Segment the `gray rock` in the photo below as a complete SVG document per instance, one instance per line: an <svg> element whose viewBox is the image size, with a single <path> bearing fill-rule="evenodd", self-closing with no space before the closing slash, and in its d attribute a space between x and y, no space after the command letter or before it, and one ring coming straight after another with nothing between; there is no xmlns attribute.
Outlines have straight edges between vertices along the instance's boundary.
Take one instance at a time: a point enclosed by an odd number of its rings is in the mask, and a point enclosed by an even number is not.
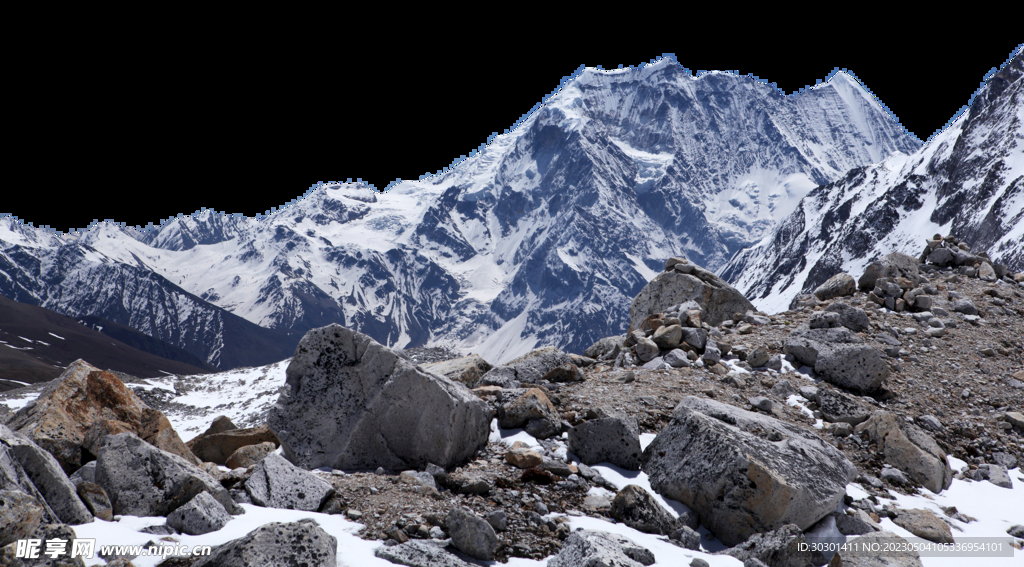
<svg viewBox="0 0 1024 567"><path fill-rule="evenodd" d="M931 263L940 265L942 266L947 265L953 261L954 255L948 248L940 247L932 251L927 257L927 261Z"/></svg>
<svg viewBox="0 0 1024 567"><path fill-rule="evenodd" d="M841 326L840 320L840 316L838 313L825 311L820 311L812 314L811 318L809 320L809 327L812 329L822 329L833 328Z"/></svg>
<svg viewBox="0 0 1024 567"><path fill-rule="evenodd" d="M748 398L748 402L755 408L759 410L763 411L767 413L771 413L773 405L772 401L765 397L759 396Z"/></svg>
<svg viewBox="0 0 1024 567"><path fill-rule="evenodd" d="M736 545L755 533L769 531L790 523L806 529L832 511L845 493L845 487L856 475L856 469L839 450L811 434L771 417L742 410L723 403L691 396L683 399L675 409L672 420L643 453L643 470L648 474L652 487L661 494L684 503L698 514L703 524L727 545Z"/></svg>
<svg viewBox="0 0 1024 567"><path fill-rule="evenodd" d="M710 565L704 560L700 558L695 558L690 561L689 567L710 567Z"/></svg>
<svg viewBox="0 0 1024 567"><path fill-rule="evenodd" d="M502 532L507 529L507 514L502 510L495 510L486 517L486 521L490 524L495 531Z"/></svg>
<svg viewBox="0 0 1024 567"><path fill-rule="evenodd" d="M840 513L833 513L835 520L837 530L844 535L862 535L882 530L870 517L867 513L862 510L856 510L850 509L854 514Z"/></svg>
<svg viewBox="0 0 1024 567"><path fill-rule="evenodd" d="M40 500L20 490L14 489L0 489L0 547L5 546L20 539L26 539L40 525L46 513Z"/></svg>
<svg viewBox="0 0 1024 567"><path fill-rule="evenodd" d="M448 550L447 545L423 540L411 540L397 545L378 547L374 552L375 556L393 563L410 567L476 567L475 565L464 560ZM431 531L435 529L441 531L436 525Z"/></svg>
<svg viewBox="0 0 1024 567"><path fill-rule="evenodd" d="M885 465L880 472L880 478L885 481L898 485L907 485L911 483L909 481L902 471L893 467Z"/></svg>
<svg viewBox="0 0 1024 567"><path fill-rule="evenodd" d="M987 262L983 262L980 267L978 271L978 276L980 280L992 282L997 279L996 273L993 267Z"/></svg>
<svg viewBox="0 0 1024 567"><path fill-rule="evenodd" d="M889 373L889 369L879 351L866 344L857 336L844 327L825 329L809 329L805 327L800 327L791 333L785 344L785 352L792 355L802 364L812 367L817 375L832 384L861 393L869 394L878 390Z"/></svg>
<svg viewBox="0 0 1024 567"><path fill-rule="evenodd" d="M745 562L753 558L771 567L808 567L812 565L822 565L826 564L826 559L820 551L802 551L801 547L806 545L807 541L801 529L793 524L787 524L777 529L764 533L758 533L753 535L746 541L722 552Z"/></svg>
<svg viewBox="0 0 1024 567"><path fill-rule="evenodd" d="M651 494L644 489L636 485L631 484L626 486L618 492L611 502L610 516L632 528L642 532L660 535L672 535L678 528L677 522L654 498Z"/></svg>
<svg viewBox="0 0 1024 567"><path fill-rule="evenodd" d="M159 449L130 433L105 436L101 441L96 461L95 479L109 497L115 514L141 516L164 516L193 499L200 492L208 492L232 514L240 514L244 511L234 502L225 488L213 477L179 456Z"/></svg>
<svg viewBox="0 0 1024 567"><path fill-rule="evenodd" d="M621 348L626 336L611 336L600 339L584 351L584 356L599 360L606 360L613 359Z"/></svg>
<svg viewBox="0 0 1024 567"><path fill-rule="evenodd" d="M560 366L573 363L571 357L556 347L544 347L532 351L501 366L513 369L517 380L524 383L537 383L550 371Z"/></svg>
<svg viewBox="0 0 1024 567"><path fill-rule="evenodd" d="M336 567L337 539L329 534L312 519L304 519L291 523L272 523L264 525L250 532L245 536L228 542L215 548L210 556L203 557L191 567L240 567L280 565L288 565L312 567Z"/></svg>
<svg viewBox="0 0 1024 567"><path fill-rule="evenodd" d="M855 426L865 421L870 417L871 411L863 406L852 398L838 391L828 388L819 388L815 400L819 407L825 421L832 422L843 422Z"/></svg>
<svg viewBox="0 0 1024 567"><path fill-rule="evenodd" d="M640 470L640 461L641 451L639 437L639 428L635 418L624 416L611 416L606 418L592 419L573 427L569 430L568 447L584 464L591 465L603 462L607 462L628 470Z"/></svg>
<svg viewBox="0 0 1024 567"><path fill-rule="evenodd" d="M691 364L687 358L686 352L680 349L674 349L664 355L663 359L666 364L673 368L689 367Z"/></svg>
<svg viewBox="0 0 1024 567"><path fill-rule="evenodd" d="M841 272L831 277L814 290L813 294L819 300L823 301L834 298L853 295L856 290L857 285L853 277L846 273Z"/></svg>
<svg viewBox="0 0 1024 567"><path fill-rule="evenodd" d="M496 367L484 374L476 386L497 386L502 388L511 389L519 388L522 384L516 377L515 370L507 367Z"/></svg>
<svg viewBox="0 0 1024 567"><path fill-rule="evenodd" d="M868 420L856 426L855 432L863 437L866 433L868 440L876 443L886 462L907 474L910 479L936 493L949 487L952 480L952 472L948 464L947 455L932 438L919 428L885 411L875 411Z"/></svg>
<svg viewBox="0 0 1024 567"><path fill-rule="evenodd" d="M978 466L978 468L969 474L972 479L977 481L986 480L998 486L1012 490L1012 483L1007 473L1005 468L995 464L990 464L986 463Z"/></svg>
<svg viewBox="0 0 1024 567"><path fill-rule="evenodd" d="M1007 529L1007 533L1013 537L1020 538L1024 539L1024 525L1016 524Z"/></svg>
<svg viewBox="0 0 1024 567"><path fill-rule="evenodd" d="M937 418L929 414L925 414L927 415L920 416L917 421L921 424L922 427L928 430L937 432L942 430L943 428L942 424Z"/></svg>
<svg viewBox="0 0 1024 567"><path fill-rule="evenodd" d="M683 328L683 341L698 351L703 351L707 342L707 333L704 329L690 328Z"/></svg>
<svg viewBox="0 0 1024 567"><path fill-rule="evenodd" d="M697 302L702 311L702 320L712 326L718 326L723 321L731 318L732 314L754 309L753 305L738 291L713 273L695 266L691 273L685 274L674 271L662 272L647 284L635 298L630 307L630 321L629 330L637 329L648 316L665 312L670 307L689 300Z"/></svg>
<svg viewBox="0 0 1024 567"><path fill-rule="evenodd" d="M68 479L76 486L82 482L95 482L95 469L96 461L91 461L75 471Z"/></svg>
<svg viewBox="0 0 1024 567"><path fill-rule="evenodd" d="M771 388L771 394L783 400L788 399L788 397L797 393L790 382L784 379L779 381Z"/></svg>
<svg viewBox="0 0 1024 567"><path fill-rule="evenodd" d="M398 481L416 486L422 486L438 490L441 488L438 484L434 475L427 471L420 471L408 470L400 473Z"/></svg>
<svg viewBox="0 0 1024 567"><path fill-rule="evenodd" d="M952 311L968 315L978 315L979 313L975 305L969 299L957 299L952 305Z"/></svg>
<svg viewBox="0 0 1024 567"><path fill-rule="evenodd" d="M447 517L447 526L453 545L462 552L476 559L488 561L492 559L495 551L500 543L492 526L485 520L466 508L456 507L451 509Z"/></svg>
<svg viewBox="0 0 1024 567"><path fill-rule="evenodd" d="M609 532L590 530L576 530L563 543L562 548L556 556L548 560L547 567L638 567L652 565L655 561L654 554L623 536Z"/></svg>
<svg viewBox="0 0 1024 567"><path fill-rule="evenodd" d="M453 381L461 383L469 387L474 387L479 381L481 377L494 367L479 355L471 354L469 356L421 365L423 370L434 374L444 376Z"/></svg>
<svg viewBox="0 0 1024 567"><path fill-rule="evenodd" d="M40 447L28 437L14 432L5 426L0 424L0 444L6 448L5 452L17 461L52 511L62 523L76 525L93 522L93 516L77 494L75 485L71 482L58 462L50 453Z"/></svg>
<svg viewBox="0 0 1024 567"><path fill-rule="evenodd" d="M446 468L465 461L488 441L490 414L487 404L459 383L420 370L368 336L336 324L309 331L300 342L286 372L287 388L269 413L267 423L278 436L286 459L304 468L367 469L382 467L393 470L419 469L431 462ZM548 357L561 363L570 362L564 354ZM542 365L536 364L530 375L539 373ZM446 419L434 419L441 414Z"/></svg>
<svg viewBox="0 0 1024 567"><path fill-rule="evenodd" d="M1002 467L1008 470L1016 468L1018 462L1016 457L1008 453L999 451L992 452L992 459L993 463Z"/></svg>
<svg viewBox="0 0 1024 567"><path fill-rule="evenodd" d="M937 543L955 543L948 525L930 511L921 509L901 509L893 522L897 525L909 531L918 537Z"/></svg>
<svg viewBox="0 0 1024 567"><path fill-rule="evenodd" d="M917 259L899 252L893 252L868 266L858 281L860 289L866 291L872 290L879 278L892 278L903 277L910 280L912 287L917 287L920 282L919 269Z"/></svg>
<svg viewBox="0 0 1024 567"><path fill-rule="evenodd" d="M756 347L752 353L748 355L747 362L753 367L763 367L770 359L768 351L761 347Z"/></svg>
<svg viewBox="0 0 1024 567"><path fill-rule="evenodd" d="M182 533L193 535L200 535L216 531L222 528L231 520L231 516L220 503L206 492L200 492L188 503L167 515L167 525Z"/></svg>
<svg viewBox="0 0 1024 567"><path fill-rule="evenodd" d="M760 315L756 314L749 310L743 317L743 321L747 323L756 326L770 325L771 320L768 316Z"/></svg>
<svg viewBox="0 0 1024 567"><path fill-rule="evenodd" d="M889 549L898 551L890 551L885 554L856 552L838 552L829 564L832 567L923 567L917 552L910 550L910 545L906 540L890 532L880 531L858 537L847 541L857 543L860 549Z"/></svg>
<svg viewBox="0 0 1024 567"><path fill-rule="evenodd" d="M679 527L676 531L671 534L670 539L677 542L683 548L694 550L700 550L700 545L701 537L699 533L689 526L684 525Z"/></svg>
<svg viewBox="0 0 1024 567"><path fill-rule="evenodd" d="M816 401L818 393L819 388L812 386L800 386L799 391L800 395L806 399L812 401Z"/></svg>
<svg viewBox="0 0 1024 567"><path fill-rule="evenodd" d="M638 340L635 346L635 350L637 357L640 361L645 363L648 362L657 356L659 352L659 348L655 342L648 338L645 337Z"/></svg>
<svg viewBox="0 0 1024 567"><path fill-rule="evenodd" d="M783 367L783 356L780 354L776 354L771 356L767 363L765 365L766 368L777 371L777 372L781 372Z"/></svg>
<svg viewBox="0 0 1024 567"><path fill-rule="evenodd" d="M651 338L660 350L670 350L677 347L682 339L682 326L677 324L661 326L655 332Z"/></svg>
<svg viewBox="0 0 1024 567"><path fill-rule="evenodd" d="M717 363L721 360L721 351L716 347L711 347L709 346L705 348L705 351L701 358L705 365L712 366Z"/></svg>
<svg viewBox="0 0 1024 567"><path fill-rule="evenodd" d="M834 303L826 308L825 312L833 312L839 314L839 323L854 332L867 331L870 327L870 320L865 311L859 308L848 305L844 303Z"/></svg>
<svg viewBox="0 0 1024 567"><path fill-rule="evenodd" d="M326 499L335 492L330 484L307 471L297 467L279 455L271 453L255 466L244 487L254 504L265 507L311 511L318 511Z"/></svg>
<svg viewBox="0 0 1024 567"><path fill-rule="evenodd" d="M544 392L538 388L532 388L511 402L499 405L498 412L499 425L505 429L522 428L535 437L544 439L561 432L561 420L557 411Z"/></svg>
<svg viewBox="0 0 1024 567"><path fill-rule="evenodd" d="M77 487L77 493L90 512L97 518L107 521L112 521L113 517L113 509L109 498L104 489L96 483L83 481Z"/></svg>

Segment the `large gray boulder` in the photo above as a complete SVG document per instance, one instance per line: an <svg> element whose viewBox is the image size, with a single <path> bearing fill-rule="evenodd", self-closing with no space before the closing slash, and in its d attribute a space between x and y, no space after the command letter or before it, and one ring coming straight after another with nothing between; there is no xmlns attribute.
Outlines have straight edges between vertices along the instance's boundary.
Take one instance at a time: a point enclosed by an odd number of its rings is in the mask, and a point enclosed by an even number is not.
<svg viewBox="0 0 1024 567"><path fill-rule="evenodd" d="M565 540L558 555L548 560L547 567L641 567L654 564L656 559L652 553L624 536L608 532L592 530L576 530Z"/></svg>
<svg viewBox="0 0 1024 567"><path fill-rule="evenodd" d="M861 332L870 329L870 320L866 312L862 309L848 305L844 303L834 303L825 308L825 312L833 312L839 314L839 323L854 332Z"/></svg>
<svg viewBox="0 0 1024 567"><path fill-rule="evenodd" d="M285 566L326 567L336 567L337 539L329 534L312 519L304 519L291 523L272 523L261 526L243 537L228 542L215 548L210 555L200 559L191 567L243 567L280 565Z"/></svg>
<svg viewBox="0 0 1024 567"><path fill-rule="evenodd" d="M845 494L846 486L856 475L856 469L839 450L816 436L771 417L747 411L720 402L689 396L680 401L673 413L673 418L642 454L643 468L655 490L666 497L683 502L697 513L702 523L727 545L736 545L755 533L767 532L792 523L804 530L831 512Z"/></svg>
<svg viewBox="0 0 1024 567"><path fill-rule="evenodd" d="M877 280L884 277L891 278L903 277L909 279L913 287L917 287L920 282L919 265L917 258L898 252L893 252L872 263L866 268L864 273L858 281L858 285L862 291L870 291L874 289Z"/></svg>
<svg viewBox="0 0 1024 567"><path fill-rule="evenodd" d="M870 441L875 443L887 463L907 474L909 478L936 493L949 488L952 480L952 471L948 463L947 456L932 437L916 426L896 417L894 414L880 410L874 412L868 420L856 426L855 432L863 437L865 433Z"/></svg>
<svg viewBox="0 0 1024 567"><path fill-rule="evenodd" d="M337 324L309 331L300 342L286 372L286 389L268 415L267 422L281 442L285 457L302 468L373 469L380 467L395 470L420 469L430 462L446 468L465 461L487 442L490 418L488 406L463 385L419 369L370 337Z"/></svg>
<svg viewBox="0 0 1024 567"><path fill-rule="evenodd" d="M569 429L568 448L579 457L582 462L588 465L607 462L628 470L640 470L640 462L641 450L639 438L639 428L635 418L618 415L589 420Z"/></svg>
<svg viewBox="0 0 1024 567"><path fill-rule="evenodd" d="M695 301L703 311L702 320L713 326L717 326L723 321L731 319L734 312L744 313L755 308L741 293L713 273L694 265L688 273L682 273L674 269L662 272L647 284L634 299L630 307L630 320L629 331L640 328L641 324L648 316L665 312L668 308L687 301Z"/></svg>
<svg viewBox="0 0 1024 567"><path fill-rule="evenodd" d="M784 349L787 354L792 354L799 363L812 367L817 375L829 383L861 393L870 394L877 391L889 374L889 369L880 352L869 345L845 327L829 328L810 328L805 324L794 330L786 340Z"/></svg>
<svg viewBox="0 0 1024 567"><path fill-rule="evenodd" d="M159 449L128 432L115 435L109 435L101 441L96 461L95 480L104 490L110 499L114 514L141 516L164 516L190 501L200 492L208 492L230 513L239 514L244 512L232 499L227 490L213 477L179 456Z"/></svg>
<svg viewBox="0 0 1024 567"><path fill-rule="evenodd" d="M65 473L58 461L48 452L25 436L14 432L5 426L0 424L0 443L19 464L52 511L62 523L76 525L93 522L93 516L77 494L76 488Z"/></svg>
<svg viewBox="0 0 1024 567"><path fill-rule="evenodd" d="M170 513L167 517L167 525L172 527L181 533L192 535L200 535L216 531L222 528L231 520L231 516L219 502L206 492L200 492L189 502Z"/></svg>
<svg viewBox="0 0 1024 567"><path fill-rule="evenodd" d="M21 493L36 502L35 507L41 511L39 521L45 524L61 522L58 517L45 501L44 497L35 486L9 447L0 443L0 491L8 491Z"/></svg>
<svg viewBox="0 0 1024 567"><path fill-rule="evenodd" d="M245 484L245 489L254 504L265 507L311 511L318 511L324 502L335 492L333 487L327 482L306 471L295 466L279 455L271 453L257 464Z"/></svg>

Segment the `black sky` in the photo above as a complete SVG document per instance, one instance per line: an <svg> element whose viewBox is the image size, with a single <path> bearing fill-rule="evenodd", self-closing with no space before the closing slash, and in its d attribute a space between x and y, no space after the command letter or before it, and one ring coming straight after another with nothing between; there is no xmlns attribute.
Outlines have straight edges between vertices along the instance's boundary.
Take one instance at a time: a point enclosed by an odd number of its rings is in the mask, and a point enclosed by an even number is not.
<svg viewBox="0 0 1024 567"><path fill-rule="evenodd" d="M42 164L33 185L57 185L57 198L26 192L27 198L0 200L0 213L12 213L24 220L62 230L87 226L95 218L141 225L204 207L252 216L302 195L314 182L361 178L381 189L396 178L411 179L438 170L510 126L579 66L637 65L670 51L689 70L735 70L771 81L788 94L827 77L834 67L848 68L922 141L940 128L970 99L991 67L999 67L1024 38L989 30L941 43L881 32L869 40L772 38L762 35L723 37L718 41L668 37L634 43L619 41L559 49L471 44L447 52L411 44L400 55L382 56L372 46L354 47L344 41L316 43L309 52L280 54L271 47L241 47L212 56L177 56L172 50L160 51L141 65L112 57L99 62L72 54L61 62L62 81L24 98L29 115L45 111L49 126L15 132L20 144L11 161Z"/></svg>

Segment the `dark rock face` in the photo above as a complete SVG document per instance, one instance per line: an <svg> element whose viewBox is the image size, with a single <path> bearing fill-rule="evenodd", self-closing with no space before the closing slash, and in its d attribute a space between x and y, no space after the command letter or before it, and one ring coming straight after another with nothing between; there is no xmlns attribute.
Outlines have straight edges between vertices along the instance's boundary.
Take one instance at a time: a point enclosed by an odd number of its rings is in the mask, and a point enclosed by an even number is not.
<svg viewBox="0 0 1024 567"><path fill-rule="evenodd" d="M0 425L0 444L4 449L5 454L15 459L44 499L46 503L61 522L74 525L93 522L93 516L77 494L76 488L64 472L55 458L29 439L14 433L4 425Z"/></svg>
<svg viewBox="0 0 1024 567"><path fill-rule="evenodd" d="M319 511L326 500L334 493L334 489L330 484L307 471L298 468L279 455L269 454L255 466L250 477L245 484L246 491L254 503L260 506L276 508L315 511Z"/></svg>
<svg viewBox="0 0 1024 567"><path fill-rule="evenodd" d="M845 493L845 486L856 476L856 469L838 450L818 438L773 418L739 409L726 404L688 396L675 409L672 420L643 453L643 470L648 473L653 488L661 494L684 503L698 513L702 524L728 545L740 543L755 533L770 531L791 523L805 530L832 511ZM773 430L782 442L771 442L768 437Z"/></svg>
<svg viewBox="0 0 1024 567"><path fill-rule="evenodd" d="M569 431L568 447L587 465L608 462L628 470L640 470L640 459L641 453L639 437L639 428L635 418L620 416L611 416L589 420L574 427Z"/></svg>
<svg viewBox="0 0 1024 567"><path fill-rule="evenodd" d="M446 468L464 461L486 443L489 431L490 412L486 404L462 385L418 369L369 337L337 325L312 330L303 338L287 370L288 389L268 414L268 424L281 442L286 458L302 468L375 469L380 466L390 470L420 469L431 462ZM439 415L450 416L444 420L435 419Z"/></svg>
<svg viewBox="0 0 1024 567"><path fill-rule="evenodd" d="M752 536L745 542L723 552L744 562L753 558L770 567L819 567L826 564L826 559L820 551L803 551L802 546L808 543L801 529L793 524L788 524L770 532L756 534Z"/></svg>

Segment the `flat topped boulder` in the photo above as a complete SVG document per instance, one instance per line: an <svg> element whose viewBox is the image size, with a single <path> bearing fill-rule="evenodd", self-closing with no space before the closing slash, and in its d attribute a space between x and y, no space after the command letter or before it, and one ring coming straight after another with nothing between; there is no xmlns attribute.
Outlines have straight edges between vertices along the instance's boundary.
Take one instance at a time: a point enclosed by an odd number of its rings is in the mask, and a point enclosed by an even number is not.
<svg viewBox="0 0 1024 567"><path fill-rule="evenodd" d="M54 456L67 474L71 474L94 457L94 442L98 435L89 436L90 429L97 426L112 433L128 431L159 448L176 454L195 464L200 462L188 449L162 413L144 404L116 375L99 369L79 359L70 364L62 375L42 391L37 399L17 412L6 424L10 429L25 435Z"/></svg>
<svg viewBox="0 0 1024 567"><path fill-rule="evenodd" d="M744 541L753 534L766 532L794 523L803 531L833 511L845 494L846 486L856 475L856 469L839 450L816 436L774 418L740 409L720 402L690 396L683 399L674 410L672 420L645 450L642 457L643 469L649 476L651 486L662 495L684 503L697 513L702 523L727 545L732 546Z"/></svg>
<svg viewBox="0 0 1024 567"><path fill-rule="evenodd" d="M286 372L286 389L268 415L267 424L276 433L286 458L301 468L311 469L325 466L345 470L365 470L381 467L392 470L421 469L430 462L447 468L465 461L487 442L490 418L489 406L464 386L445 377L423 371L366 335L337 325L310 330L300 342Z"/></svg>
<svg viewBox="0 0 1024 567"><path fill-rule="evenodd" d="M679 271L674 262L671 268L661 273L649 282L634 299L630 307L630 322L629 331L639 328L647 317L664 312L672 306L694 300L700 307L702 321L714 326L732 318L733 313L744 313L755 310L754 306L737 290L716 275L693 264L679 264L691 266L686 273Z"/></svg>
<svg viewBox="0 0 1024 567"><path fill-rule="evenodd" d="M919 265L917 258L898 252L893 252L870 264L858 281L859 288L864 291L871 291L879 278L906 278L913 287L917 287L920 282Z"/></svg>

